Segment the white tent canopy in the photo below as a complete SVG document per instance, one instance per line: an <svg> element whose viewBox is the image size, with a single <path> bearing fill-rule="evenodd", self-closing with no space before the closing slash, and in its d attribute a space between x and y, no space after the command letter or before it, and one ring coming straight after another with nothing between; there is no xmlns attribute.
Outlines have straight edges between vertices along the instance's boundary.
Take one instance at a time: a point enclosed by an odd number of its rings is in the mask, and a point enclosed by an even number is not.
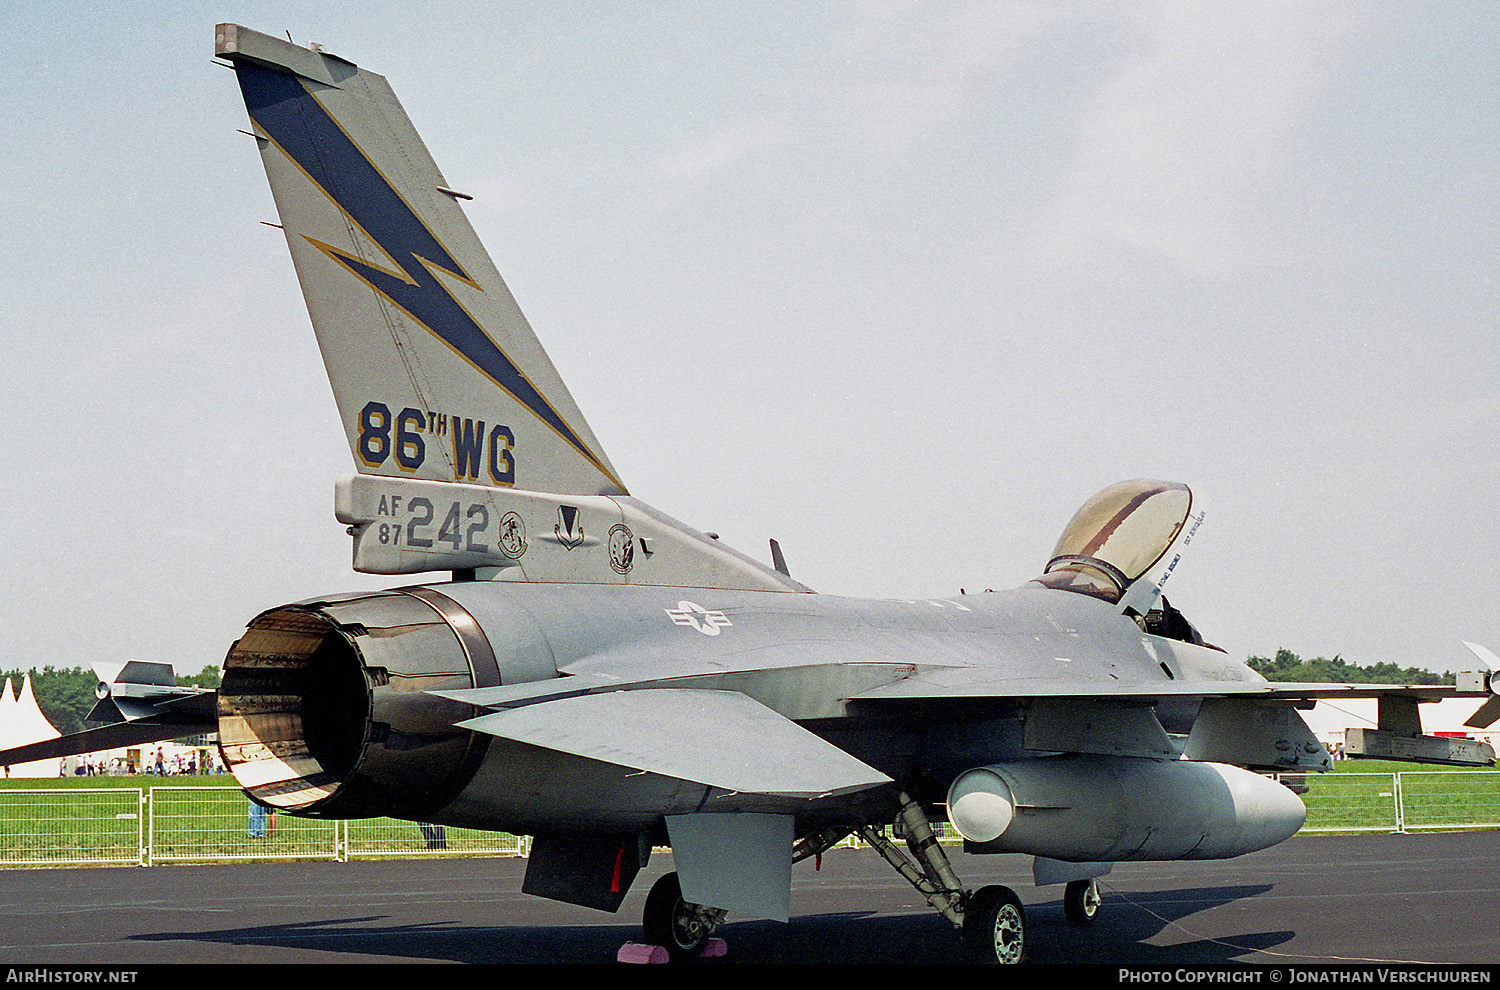
<svg viewBox="0 0 1500 990"><path fill-rule="evenodd" d="M6 749L60 737L60 733L47 719L36 704L29 675L24 678L19 694L14 694L11 680L7 677L0 697L0 749ZM10 766L8 776L15 778L51 777L57 775L57 761L48 759Z"/></svg>

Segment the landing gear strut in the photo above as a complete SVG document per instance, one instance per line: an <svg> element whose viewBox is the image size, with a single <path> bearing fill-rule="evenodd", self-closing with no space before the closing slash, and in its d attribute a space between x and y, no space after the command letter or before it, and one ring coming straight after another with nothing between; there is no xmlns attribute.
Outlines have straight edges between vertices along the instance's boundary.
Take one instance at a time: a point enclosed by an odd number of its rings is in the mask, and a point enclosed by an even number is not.
<svg viewBox="0 0 1500 990"><path fill-rule="evenodd" d="M962 932L965 955L970 962L1014 964L1021 961L1025 948L1025 921L1023 905L1015 893L1007 887L992 884L969 893L963 889L919 804L903 793L900 798L903 803L898 822L905 832L908 847L921 865L921 871L886 838L868 825L858 831L859 836L874 848L927 899L928 903Z"/></svg>
<svg viewBox="0 0 1500 990"><path fill-rule="evenodd" d="M1065 915L1071 924L1078 927L1092 925L1097 918L1101 903L1101 897L1096 879L1083 879L1069 882L1065 887L1064 902Z"/></svg>

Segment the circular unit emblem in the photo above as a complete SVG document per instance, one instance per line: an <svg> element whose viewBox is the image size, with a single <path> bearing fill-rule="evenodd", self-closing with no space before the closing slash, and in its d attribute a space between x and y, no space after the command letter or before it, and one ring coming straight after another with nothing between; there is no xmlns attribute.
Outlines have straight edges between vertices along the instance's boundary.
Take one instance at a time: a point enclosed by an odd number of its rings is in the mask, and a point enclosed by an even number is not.
<svg viewBox="0 0 1500 990"><path fill-rule="evenodd" d="M527 550L525 526L523 519L516 511L509 511L501 519L499 525L499 547L502 554L511 559L519 559Z"/></svg>
<svg viewBox="0 0 1500 990"><path fill-rule="evenodd" d="M610 564L614 571L623 575L629 573L633 567L634 551L633 535L630 529L621 523L610 528L608 541Z"/></svg>

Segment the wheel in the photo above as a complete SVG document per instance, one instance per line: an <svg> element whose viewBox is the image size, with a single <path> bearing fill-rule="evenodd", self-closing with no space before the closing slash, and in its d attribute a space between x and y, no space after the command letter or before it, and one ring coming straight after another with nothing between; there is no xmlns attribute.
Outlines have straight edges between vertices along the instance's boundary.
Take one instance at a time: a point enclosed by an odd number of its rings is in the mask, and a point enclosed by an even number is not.
<svg viewBox="0 0 1500 990"><path fill-rule="evenodd" d="M971 895L965 908L963 923L963 939L966 958L971 962L991 964L1014 964L1021 961L1024 951L1024 909L1020 900L1012 890L1003 886L991 885L980 888Z"/></svg>
<svg viewBox="0 0 1500 990"><path fill-rule="evenodd" d="M1067 919L1072 925L1080 927L1094 924L1101 906L1101 898L1096 880L1092 879L1070 881L1065 887L1064 908Z"/></svg>
<svg viewBox="0 0 1500 990"><path fill-rule="evenodd" d="M651 944L664 946L674 961L699 957L706 946L714 927L710 919L711 912L683 899L677 873L673 872L662 876L652 887L647 896L643 914L643 930L646 941Z"/></svg>

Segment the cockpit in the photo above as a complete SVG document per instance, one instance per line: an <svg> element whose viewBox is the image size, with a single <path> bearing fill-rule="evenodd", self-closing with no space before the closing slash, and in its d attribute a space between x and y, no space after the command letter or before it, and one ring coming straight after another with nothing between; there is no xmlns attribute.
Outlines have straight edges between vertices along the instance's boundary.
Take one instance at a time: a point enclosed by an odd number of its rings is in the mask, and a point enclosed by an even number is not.
<svg viewBox="0 0 1500 990"><path fill-rule="evenodd" d="M1192 515L1194 497L1188 487L1179 483L1150 480L1133 480L1111 485L1088 500L1075 514L1065 528L1041 576L1032 582L1049 588L1089 595L1120 606L1149 633L1198 644L1204 643L1196 629L1151 586L1135 587L1166 555Z"/></svg>

